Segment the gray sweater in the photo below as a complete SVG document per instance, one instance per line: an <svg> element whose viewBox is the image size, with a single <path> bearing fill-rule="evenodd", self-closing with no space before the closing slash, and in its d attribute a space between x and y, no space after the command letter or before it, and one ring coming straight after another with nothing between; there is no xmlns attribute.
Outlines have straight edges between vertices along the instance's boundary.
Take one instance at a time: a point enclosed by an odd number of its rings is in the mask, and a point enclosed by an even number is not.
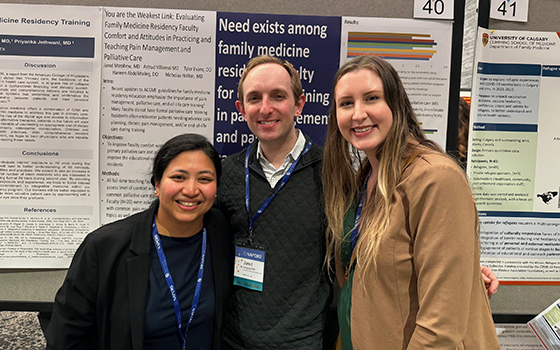
<svg viewBox="0 0 560 350"><path fill-rule="evenodd" d="M324 213L324 205L321 180L322 148L314 143L309 152L300 159L290 179L254 224L254 243L266 246L263 292L236 287L225 318L224 331L225 342L235 349L322 349L325 313L331 299L332 290L324 268L326 219ZM246 240L249 224L245 203L244 161L246 149L223 160L223 172L219 188L217 203L227 217L234 240ZM249 164L250 174L250 205L251 217L273 192L260 166L256 156L257 145L255 141L252 147Z"/></svg>

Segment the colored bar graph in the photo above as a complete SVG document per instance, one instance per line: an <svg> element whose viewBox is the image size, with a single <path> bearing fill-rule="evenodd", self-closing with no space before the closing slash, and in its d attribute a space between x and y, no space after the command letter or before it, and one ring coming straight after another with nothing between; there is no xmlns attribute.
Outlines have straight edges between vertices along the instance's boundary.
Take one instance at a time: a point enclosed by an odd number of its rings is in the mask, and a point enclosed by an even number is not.
<svg viewBox="0 0 560 350"><path fill-rule="evenodd" d="M437 51L434 47L438 44L432 39L430 39L430 34L408 33L391 33L369 32L348 32L348 41L347 58L365 55L374 55L386 59L395 59L416 60L429 61Z"/></svg>

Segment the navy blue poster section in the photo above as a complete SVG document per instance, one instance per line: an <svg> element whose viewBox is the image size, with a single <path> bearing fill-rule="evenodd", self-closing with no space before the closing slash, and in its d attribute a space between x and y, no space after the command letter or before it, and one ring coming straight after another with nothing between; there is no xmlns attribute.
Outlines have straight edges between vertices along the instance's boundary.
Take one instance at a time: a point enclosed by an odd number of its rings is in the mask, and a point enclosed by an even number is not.
<svg viewBox="0 0 560 350"><path fill-rule="evenodd" d="M303 86L306 102L302 115L295 119L296 125L316 143L323 144L327 126L333 77L339 67L341 24L341 17L297 16L261 14L229 13L217 12L216 58L216 93L214 135L214 145L222 156L230 155L248 146L254 138L235 106L237 98L237 84L248 61L252 58L263 54L267 54L288 60L298 70Z"/></svg>
<svg viewBox="0 0 560 350"><path fill-rule="evenodd" d="M22 35L0 35L0 55L29 56L58 57L74 57L93 58L95 49L95 38L67 37L34 36Z"/></svg>

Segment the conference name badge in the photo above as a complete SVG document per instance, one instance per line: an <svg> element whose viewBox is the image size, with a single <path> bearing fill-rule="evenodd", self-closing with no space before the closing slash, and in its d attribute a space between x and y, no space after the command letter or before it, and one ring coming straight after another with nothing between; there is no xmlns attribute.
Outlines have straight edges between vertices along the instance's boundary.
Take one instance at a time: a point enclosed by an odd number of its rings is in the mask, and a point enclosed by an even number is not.
<svg viewBox="0 0 560 350"><path fill-rule="evenodd" d="M252 290L261 291L263 290L264 273L265 255L265 251L236 244L235 251L234 283L236 285L247 288Z"/></svg>

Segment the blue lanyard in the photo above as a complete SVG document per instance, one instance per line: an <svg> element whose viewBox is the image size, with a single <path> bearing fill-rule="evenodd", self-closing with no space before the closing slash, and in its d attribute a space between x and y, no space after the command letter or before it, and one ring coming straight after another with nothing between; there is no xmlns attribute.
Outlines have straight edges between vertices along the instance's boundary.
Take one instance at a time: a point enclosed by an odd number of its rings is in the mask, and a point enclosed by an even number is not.
<svg viewBox="0 0 560 350"><path fill-rule="evenodd" d="M254 221L262 214L279 191L283 188L290 178L294 169L298 162L301 157L307 153L310 149L312 145L312 141L309 141L306 147L298 157L292 164L282 179L276 191L262 204L253 217L251 217L249 206L250 202L249 197L250 197L249 190L249 157L251 150L252 144L247 149L245 159L245 203L248 216L249 220L249 240L252 245L252 234L254 225Z"/></svg>
<svg viewBox="0 0 560 350"><path fill-rule="evenodd" d="M359 203L357 208L354 226L351 232L351 238L350 242L351 244L351 251L353 254L353 251L357 243L357 242L359 235L358 228L358 224L362 211L364 200L367 190L367 179L369 179L369 176L367 177L365 187L362 192Z"/></svg>
<svg viewBox="0 0 560 350"><path fill-rule="evenodd" d="M203 228L203 232L201 252L201 257L195 289L189 318L183 336L182 327L182 320L180 304L177 296L177 292L171 275L168 266L154 218L152 229L152 234L157 254L168 286L174 309L178 330L182 340L182 349L186 350L187 333L195 314L199 301L203 277L205 257L206 253L207 233L205 228Z"/></svg>

